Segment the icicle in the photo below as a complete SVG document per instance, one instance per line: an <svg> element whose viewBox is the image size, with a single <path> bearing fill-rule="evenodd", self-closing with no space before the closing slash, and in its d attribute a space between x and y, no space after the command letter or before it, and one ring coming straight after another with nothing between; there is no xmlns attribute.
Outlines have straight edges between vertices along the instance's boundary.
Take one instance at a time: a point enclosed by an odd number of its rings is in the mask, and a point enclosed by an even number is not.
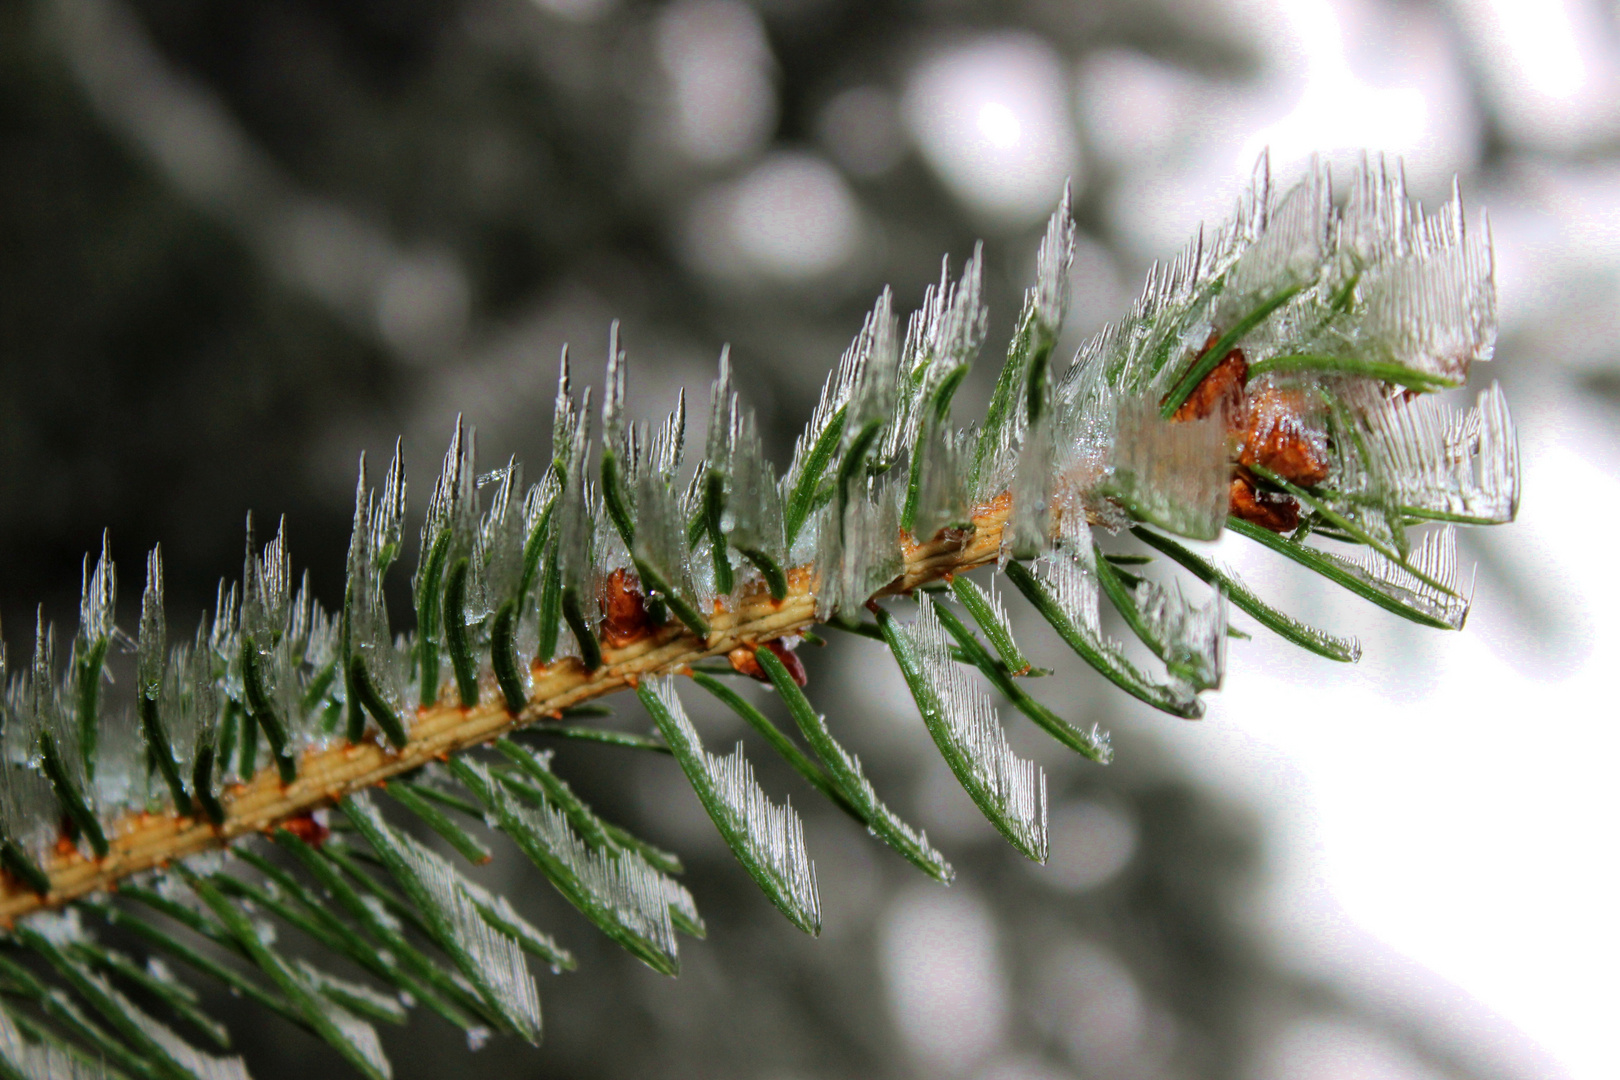
<svg viewBox="0 0 1620 1080"><path fill-rule="evenodd" d="M773 597L785 596L788 555L784 533L784 512L774 468L765 455L753 410L740 414L734 409L732 413L734 431L730 439L730 489L724 526L728 526L727 539L765 578Z"/></svg>
<svg viewBox="0 0 1620 1080"><path fill-rule="evenodd" d="M406 685L415 663L401 663L391 640L383 579L400 552L405 508L406 484L400 446L397 442L380 497L368 488L365 457L361 456L348 561L344 603L339 631L341 682L348 713L347 736L352 743L361 740L368 715L379 724L388 740L397 746L405 742Z"/></svg>
<svg viewBox="0 0 1620 1080"><path fill-rule="evenodd" d="M618 451L627 446L629 435L625 418L625 405L628 365L627 354L621 345L619 320L613 320L610 325L610 337L606 377L604 387L602 409L603 444L613 450Z"/></svg>
<svg viewBox="0 0 1620 1080"><path fill-rule="evenodd" d="M1165 664L1171 675L1198 690L1219 689L1224 675L1228 622L1225 596L1217 590L1203 606L1196 606L1187 600L1177 583L1166 586L1144 579L1136 583L1133 599L1147 629L1144 641Z"/></svg>
<svg viewBox="0 0 1620 1080"><path fill-rule="evenodd" d="M1452 200L1438 213L1427 218L1415 211L1410 220L1410 241L1365 272L1358 287L1364 306L1355 324L1354 341L1396 364L1458 384L1466 379L1471 362L1490 359L1496 334L1494 271L1489 244L1467 234L1459 193L1454 186Z"/></svg>
<svg viewBox="0 0 1620 1080"><path fill-rule="evenodd" d="M954 870L941 854L930 845L925 833L914 829L877 796L858 759L833 738L824 718L816 711L777 654L765 646L755 650L756 661L766 673L808 742L822 761L841 795L869 830L927 874L947 884L954 878Z"/></svg>
<svg viewBox="0 0 1620 1080"><path fill-rule="evenodd" d="M374 1029L362 1017L394 1024L404 1024L408 1017L405 1007L396 995L380 992L366 985L340 978L318 968L300 958L294 961L296 970L312 991L337 1007L330 1014L352 1043L360 1047L366 1055L380 1061L386 1060Z"/></svg>
<svg viewBox="0 0 1620 1080"><path fill-rule="evenodd" d="M885 459L887 435L898 397L900 373L900 361L897 320L892 311L892 294L885 289L863 328L860 348L862 360L848 398L848 417L842 432L840 459L847 463L854 458L864 462L870 455Z"/></svg>
<svg viewBox="0 0 1620 1080"><path fill-rule="evenodd" d="M249 1074L241 1057L215 1057L197 1050L166 1025L146 1013L99 976L86 973L85 978L95 981L102 992L106 994L147 1037L161 1049L165 1057L196 1080L249 1080Z"/></svg>
<svg viewBox="0 0 1620 1080"><path fill-rule="evenodd" d="M471 557L479 514L476 481L476 438L458 416L443 466L431 497L421 533L418 568L412 580L417 616L419 703L426 708L437 702L443 673L440 644L450 645L444 630L446 606L444 597L461 561ZM464 622L464 611L453 614Z"/></svg>
<svg viewBox="0 0 1620 1080"><path fill-rule="evenodd" d="M13 876L37 892L48 891L49 881L41 868L54 847L60 810L48 781L29 762L37 750L30 737L32 729L31 715L26 703L26 690L19 680L13 680L5 690L3 743L4 753L0 763L0 862Z"/></svg>
<svg viewBox="0 0 1620 1080"><path fill-rule="evenodd" d="M989 311L982 301L983 247L981 242L964 265L960 280L953 285L950 281L948 255L942 260L940 282L926 291L921 308L910 317L903 349L903 369L911 381L926 390L958 365L971 362L981 347L987 331Z"/></svg>
<svg viewBox="0 0 1620 1080"><path fill-rule="evenodd" d="M1008 745L989 698L952 659L950 643L926 593L919 593L917 617L909 626L900 626L886 610L879 615L880 627L899 664L930 733L952 771L989 821L1028 858L1044 864L1047 856L1047 794L1045 774L1035 763L1016 757Z"/></svg>
<svg viewBox="0 0 1620 1080"><path fill-rule="evenodd" d="M1110 735L1095 722L1087 732L1079 729L1035 699L1009 671L1004 661L997 660L947 605L937 605L933 611L955 642L957 658L978 668L988 681L1007 698L1008 702L1028 717L1062 745L1100 764L1110 764L1113 758Z"/></svg>
<svg viewBox="0 0 1620 1080"><path fill-rule="evenodd" d="M153 1062L160 1072L202 1080L249 1080L241 1058L216 1058L196 1050L166 1025L153 1018L120 993L104 976L87 968L70 953L74 946L86 938L75 916L31 919L15 931L19 942L46 960L92 1008L102 1015L136 1054Z"/></svg>
<svg viewBox="0 0 1620 1080"><path fill-rule="evenodd" d="M385 479L381 495L375 504L368 522L369 541L375 563L379 569L390 565L397 557L401 543L406 506L406 484L401 441L397 440Z"/></svg>
<svg viewBox="0 0 1620 1080"><path fill-rule="evenodd" d="M1099 607L1099 581L1094 550L1085 521L1077 514L1064 514L1061 523L1061 547L1036 561L1030 569L1015 561L1004 568L1009 578L1075 653L1120 688L1155 708L1183 718L1197 718L1203 715L1203 704L1181 683L1160 684L1141 673L1124 655L1120 646L1101 631Z"/></svg>
<svg viewBox="0 0 1620 1080"><path fill-rule="evenodd" d="M1024 655L1014 639L1009 618L997 592L994 577L987 592L967 577L959 575L950 581L951 589L957 598L968 610L979 627L984 631L1011 675L1020 676L1032 672L1032 664Z"/></svg>
<svg viewBox="0 0 1620 1080"><path fill-rule="evenodd" d="M598 563L597 523L603 520L598 499L588 480L588 465L590 430L590 391L588 387L568 442L567 477L559 507L557 557L559 565L560 613L569 626L587 671L600 665L600 654L594 631L598 620L596 579Z"/></svg>
<svg viewBox="0 0 1620 1080"><path fill-rule="evenodd" d="M1048 403L1028 425L1023 443L1019 449L1012 479L1012 517L1003 535L1004 557L1033 558L1043 552L1050 542L1050 519L1056 487L1054 432L1054 419L1051 407ZM1049 393L1049 388L1031 386L1029 399L1032 403L1039 396L1044 399Z"/></svg>
<svg viewBox="0 0 1620 1080"><path fill-rule="evenodd" d="M296 776L299 746L293 744L289 718L302 715L287 633L290 610L291 566L285 540L285 523L283 519L274 538L255 558L252 518L249 514L239 634L243 703L247 714L264 735L274 757L283 783L291 783Z"/></svg>
<svg viewBox="0 0 1620 1080"><path fill-rule="evenodd" d="M182 694L190 688L184 684L191 673L189 659L183 646L178 647L172 661L166 651L161 550L156 546L148 556L146 589L143 594L137 648L137 709L147 750L147 760L154 763L168 786L176 813L184 814L190 811L190 800L184 781L187 771L177 750L183 745L189 753L195 733L173 731L173 714L177 711ZM170 716L164 716L166 703L170 705Z"/></svg>
<svg viewBox="0 0 1620 1080"><path fill-rule="evenodd" d="M1044 331L1055 342L1065 318L1069 294L1068 277L1073 257L1076 233L1072 210L1072 187L1066 182L1059 206L1049 220L1045 234L1037 252L1036 281L1025 298Z"/></svg>
<svg viewBox="0 0 1620 1080"><path fill-rule="evenodd" d="M469 596L469 621L477 621L490 613L494 605L514 591L523 573L523 550L526 533L524 507L520 494L523 490L523 466L513 457L493 478L495 490L478 530L478 550L481 564L475 576L482 587L480 596Z"/></svg>
<svg viewBox="0 0 1620 1080"><path fill-rule="evenodd" d="M393 830L383 819L367 795L350 795L342 804L346 814L357 825L429 922L435 938L486 1001L521 1035L533 1043L540 1039L541 1023L538 994L517 941L495 929L482 915L464 885L464 880L449 862L408 836Z"/></svg>
<svg viewBox="0 0 1620 1080"><path fill-rule="evenodd" d="M1016 460L1015 453L1032 418L1038 421L1049 404L1046 394L1051 383L1050 362L1066 310L1069 268L1072 260L1075 233L1069 188L1066 184L1063 200L1050 220L1037 257L1037 281L1026 293L1023 311L992 395L973 459L971 489L972 500L978 504L999 495L1012 480Z"/></svg>
<svg viewBox="0 0 1620 1080"><path fill-rule="evenodd" d="M79 630L74 642L72 664L75 700L79 731L73 751L79 756L87 779L94 779L97 760L97 746L100 721L101 685L106 677L104 666L107 647L114 630L114 612L116 600L116 572L108 551L108 536L104 530L100 555L92 571L89 556L85 556L80 608Z"/></svg>
<svg viewBox="0 0 1620 1080"><path fill-rule="evenodd" d="M558 480L564 479L571 460L572 443L579 416L590 413L588 402L583 410L577 409L572 393L568 347L565 343L561 348L557 389L554 402L552 437L552 451L553 467L558 473Z"/></svg>
<svg viewBox="0 0 1620 1080"><path fill-rule="evenodd" d="M734 464L740 409L731 379L729 349L727 345L721 351L718 376L711 387L709 422L707 432L706 457L694 476L681 505L682 517L698 522L699 533L689 533L688 540L706 539L710 554L709 567L713 576L703 575L708 587L699 589L699 606L705 610L717 595L730 595L736 584L729 552L728 525L734 526L738 511L747 509L734 503Z"/></svg>
<svg viewBox="0 0 1620 1080"><path fill-rule="evenodd" d="M842 508L842 528L827 525L818 532L819 546L816 556L817 584L817 617L822 620L836 613L854 613L876 592L895 578L904 564L899 539L901 477L876 478L862 475L850 481L851 494ZM834 515L841 508L837 499L828 508Z"/></svg>
<svg viewBox="0 0 1620 1080"><path fill-rule="evenodd" d="M25 1038L7 1009L0 1006L0 1057L9 1072L26 1080L107 1080L109 1073L104 1063L89 1060L71 1053L64 1046L48 1041L31 1041Z"/></svg>
<svg viewBox="0 0 1620 1080"><path fill-rule="evenodd" d="M636 690L722 836L741 862L777 907L798 927L813 936L821 931L821 912L814 868L805 850L802 823L790 804L772 804L758 785L740 744L732 755L719 759L705 750L675 691L672 676L643 679Z"/></svg>
<svg viewBox="0 0 1620 1080"><path fill-rule="evenodd" d="M1143 528L1135 528L1133 534L1151 546L1163 552L1207 583L1221 590L1235 605L1265 626L1291 642L1327 658L1343 662L1354 662L1360 659L1361 647L1358 639L1338 637L1302 623L1261 600L1234 571L1194 553L1171 540Z"/></svg>
<svg viewBox="0 0 1620 1080"><path fill-rule="evenodd" d="M902 519L916 541L926 541L947 528L966 529L973 520L964 470L969 460L970 441L966 433L956 431L945 422L931 421L923 426L919 441L913 448L916 466L913 472L913 486L907 492L908 506L912 513L909 524Z"/></svg>
<svg viewBox="0 0 1620 1080"><path fill-rule="evenodd" d="M1355 569L1354 573L1382 592L1396 596L1410 607L1424 612L1453 629L1462 629L1471 607L1472 585L1464 593L1457 566L1455 525L1447 524L1428 534L1416 552L1407 560L1410 570L1375 551L1366 551L1354 560L1338 560ZM1427 578L1439 584L1440 588L1421 578Z"/></svg>
<svg viewBox="0 0 1620 1080"><path fill-rule="evenodd" d="M577 965L572 955L549 935L539 930L520 915L503 895L492 893L471 880L462 879L460 885L486 922L494 929L517 942L524 951L541 959L550 965L553 971L571 970Z"/></svg>
<svg viewBox="0 0 1620 1080"><path fill-rule="evenodd" d="M898 421L890 427L883 456L895 458L903 448L912 454L913 487L925 482L922 463L927 459L922 447L931 440L930 429L944 429L952 397L982 346L988 323L988 308L982 303L982 243L965 264L959 282L951 284L948 256L942 260L940 282L926 290L921 308L911 315L901 352L902 396Z"/></svg>
<svg viewBox="0 0 1620 1080"><path fill-rule="evenodd" d="M696 635L707 636L709 628L691 584L686 517L681 510L680 499L671 484L672 470L666 461L641 471L635 484L637 525L633 550L635 568L650 599L663 601ZM661 454L668 459L669 449L661 449Z"/></svg>
<svg viewBox="0 0 1620 1080"><path fill-rule="evenodd" d="M28 724L39 769L47 778L64 814L88 843L98 859L107 856L108 846L83 760L77 752L79 729L61 698L54 674L54 627L44 622L42 606L36 614L36 643L26 702Z"/></svg>
<svg viewBox="0 0 1620 1080"><path fill-rule="evenodd" d="M1216 330L1224 333L1254 318L1256 312L1271 310L1309 285L1323 268L1332 200L1326 172L1314 158L1305 176L1272 207L1266 209L1263 230L1231 268L1212 316Z"/></svg>
<svg viewBox="0 0 1620 1080"><path fill-rule="evenodd" d="M862 436L862 455L877 443L892 397L898 354L894 347L894 322L891 292L885 289L827 382L810 422L797 441L792 462L781 483L786 542L791 549L804 526L810 522L827 474L840 458L848 458L848 451L857 436ZM866 430L873 420L880 422L877 430Z"/></svg>
<svg viewBox="0 0 1620 1080"><path fill-rule="evenodd" d="M589 847L593 848L635 852L661 872L681 873L679 862L599 818L551 768L552 751L537 753L508 739L496 739L495 748L522 771L526 779L534 781L534 787L511 775L502 776L502 784L514 793L532 801L557 807ZM696 911L695 902L684 887L672 878L666 878L665 884L676 929L701 937L705 933L703 921Z"/></svg>
<svg viewBox="0 0 1620 1080"><path fill-rule="evenodd" d="M451 938L470 961L474 971L463 965L463 971L521 1035L533 1042L539 1042L541 1021L538 993L517 940L495 929L483 915L459 874L444 859L407 836L396 833L401 855L432 900L424 912L437 923L440 939Z"/></svg>
<svg viewBox="0 0 1620 1080"><path fill-rule="evenodd" d="M1386 400L1364 414L1374 473L1403 512L1475 524L1500 524L1514 519L1519 498L1519 459L1516 431L1499 384L1494 383L1480 394L1475 408L1459 413L1431 397Z"/></svg>
<svg viewBox="0 0 1620 1080"><path fill-rule="evenodd" d="M533 808L516 801L482 764L453 758L449 768L493 813L499 828L513 838L535 864L541 868L563 896L609 936L655 970L673 976L679 967L676 941L663 877L634 851L611 852L591 848L578 837L561 811L548 802Z"/></svg>
<svg viewBox="0 0 1620 1080"><path fill-rule="evenodd" d="M667 482L673 487L673 478L680 469L684 460L687 409L685 391L683 386L679 391L676 406L651 440L648 458L650 465L664 476Z"/></svg>
<svg viewBox="0 0 1620 1080"><path fill-rule="evenodd" d="M218 873L199 866L178 865L178 874L193 891L194 903L203 903L236 945L267 975L287 1000L317 1034L371 1080L390 1080L391 1067L371 1026L319 996L317 988L302 975L297 967L271 948L274 929L264 920L252 920L236 902L224 895L211 879Z"/></svg>

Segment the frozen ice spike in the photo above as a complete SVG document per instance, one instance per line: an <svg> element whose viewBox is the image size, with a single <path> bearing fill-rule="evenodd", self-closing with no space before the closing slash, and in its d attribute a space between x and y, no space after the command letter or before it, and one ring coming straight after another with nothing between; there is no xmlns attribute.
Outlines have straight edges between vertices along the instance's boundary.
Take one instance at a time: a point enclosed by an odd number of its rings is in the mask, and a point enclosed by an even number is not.
<svg viewBox="0 0 1620 1080"><path fill-rule="evenodd" d="M517 800L482 764L453 758L449 769L494 814L495 822L547 876L562 895L610 937L655 970L673 976L680 968L665 879L635 851L593 849L578 836L561 810L547 801L532 807Z"/></svg>
<svg viewBox="0 0 1620 1080"><path fill-rule="evenodd" d="M778 806L765 797L740 746L730 757L718 758L705 750L676 693L672 676L642 679L636 693L653 718L712 820L739 860L774 903L797 927L814 936L821 931L821 912L814 868L806 853L801 822L789 803Z"/></svg>
<svg viewBox="0 0 1620 1080"><path fill-rule="evenodd" d="M1009 747L989 698L952 659L950 642L926 593L919 593L916 619L908 626L899 625L885 609L879 609L878 619L884 638L894 654L931 736L963 787L991 823L1028 858L1044 864L1047 856L1047 792L1044 772L1032 762L1017 757Z"/></svg>

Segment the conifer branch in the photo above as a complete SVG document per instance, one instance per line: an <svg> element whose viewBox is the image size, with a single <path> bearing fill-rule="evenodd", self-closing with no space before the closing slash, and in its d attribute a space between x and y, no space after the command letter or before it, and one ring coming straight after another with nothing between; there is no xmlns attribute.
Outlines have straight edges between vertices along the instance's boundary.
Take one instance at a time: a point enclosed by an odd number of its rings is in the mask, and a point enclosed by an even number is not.
<svg viewBox="0 0 1620 1080"><path fill-rule="evenodd" d="M1499 386L1460 412L1414 393L1459 385L1494 346L1494 287L1488 238L1466 230L1460 198L1431 216L1408 203L1400 176L1368 160L1340 208L1323 169L1278 196L1263 162L1230 225L1154 271L1132 312L1088 341L1064 371L1054 363L1074 234L1067 197L1052 220L984 423L956 428L950 403L985 336L978 251L953 283L947 266L902 334L886 290L831 376L780 480L722 352L702 460L685 474L686 398L658 429L627 420L628 355L613 327L598 446L592 451L590 388L576 399L564 351L548 466L528 489L517 461L480 477L474 431L458 421L428 506L412 585L415 633L395 636L382 580L402 550L406 478L398 454L375 490L361 460L343 606L330 615L294 580L283 530L258 549L251 526L243 573L189 640L168 643L160 552L150 554L139 625L134 721L103 700L117 580L107 552L86 567L78 633L59 673L53 627L39 619L32 662L6 679L0 713L0 945L33 951L106 1026L0 956L0 975L37 1016L0 1001L0 1073L57 1039L147 1077L243 1076L240 1060L207 1056L130 1002L110 979L153 992L78 920L95 913L324 1039L363 1075L386 1080L391 1069L371 1022L399 1023L407 1000L424 1004L480 1041L494 1031L538 1041L543 1025L526 955L561 969L573 957L448 861L387 821L367 790L399 777L394 803L474 863L494 856L468 825L502 832L587 919L658 972L679 972L678 934L706 933L677 859L596 815L540 755L501 737L524 728L670 755L741 865L794 926L818 934L822 907L798 812L760 787L743 747L721 757L705 747L676 689L684 674L737 710L806 783L935 880L951 878L948 860L885 803L802 690L807 674L792 648L824 623L886 644L942 757L989 822L1024 856L1041 863L1049 852L1045 771L1012 751L993 701L966 668L1065 748L1105 765L1113 755L1106 731L1078 729L1025 688L1035 674L997 593L962 576L992 566L1081 660L1136 699L1175 717L1198 718L1225 676L1231 607L1327 660L1354 662L1360 644L1301 624L1184 542L1236 533L1399 616L1439 629L1462 629L1472 600L1456 560L1456 527L1511 521L1520 498L1517 438ZM391 991L345 981L280 953L243 911L247 901L361 967ZM633 687L658 737L578 725L596 699ZM92 894L116 891L252 965L247 975ZM766 714L712 678L725 671L768 681L818 763ZM1101 538L1127 531L1210 589L1201 601ZM184 994L157 993L178 1019L217 1035ZM1103 631L1102 599L1119 612L1142 653ZM340 805L354 846L331 837L324 812ZM262 832L286 865L237 842ZM200 855L234 849L253 874Z"/></svg>
<svg viewBox="0 0 1620 1080"><path fill-rule="evenodd" d="M601 666L589 673L572 657L536 671L527 706L514 717L493 695L471 710L450 703L419 710L403 747L393 748L374 738L305 753L292 783L282 783L279 766L273 764L220 796L226 819L218 826L195 816L148 812L127 815L108 826L109 848L106 859L88 859L75 848L45 865L51 888L43 895L16 879L0 880L0 919L10 920L115 886L119 880L255 833L272 833L279 825L365 789L529 725L551 722L573 706L634 686L639 679L681 672L702 660L797 633L817 622L811 572L801 567L789 573L787 595L774 601L764 585L749 591L735 612L715 612L704 640L677 623L623 648L603 650ZM883 594L898 594L995 561L1009 504L1002 497L974 517L975 530L966 541L948 537L909 547L902 572Z"/></svg>

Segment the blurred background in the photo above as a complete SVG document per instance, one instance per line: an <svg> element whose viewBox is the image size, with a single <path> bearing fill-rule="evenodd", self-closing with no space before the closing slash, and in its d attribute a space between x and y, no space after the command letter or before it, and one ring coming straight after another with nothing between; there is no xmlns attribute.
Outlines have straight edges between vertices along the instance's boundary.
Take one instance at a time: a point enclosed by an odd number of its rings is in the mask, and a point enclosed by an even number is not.
<svg viewBox="0 0 1620 1080"><path fill-rule="evenodd" d="M983 238L994 342L1005 341L1044 221L1069 179L1081 228L1065 352L1125 308L1147 267L1226 214L1263 147L1285 180L1318 151L1346 174L1363 148L1402 157L1413 192L1433 205L1459 176L1474 225L1495 230L1502 325L1497 358L1475 380L1502 379L1521 425L1526 490L1519 524L1463 538L1478 571L1474 618L1461 636L1420 631L1238 547L1222 553L1297 615L1364 638L1368 658L1344 670L1262 637L1233 645L1228 685L1199 725L1147 713L1056 652L1041 697L1114 730L1119 763L1090 767L1009 718L1016 749L1043 762L1052 784L1053 865L1029 868L981 821L938 760L879 646L844 640L808 657L814 693L890 801L925 826L960 870L950 890L930 886L755 753L769 788L803 807L827 911L822 941L801 939L735 866L673 768L610 749L564 751L563 768L600 807L684 854L711 932L671 983L612 950L508 847L488 875L581 956L580 972L542 979L548 1041L538 1050L500 1039L475 1054L431 1015L384 1035L399 1074L606 1077L1372 1080L1620 1075L1614 702L1620 461L1620 9L1594 0L758 0L326 0L7 0L0 9L0 604L12 655L26 654L35 604L72 626L82 557L107 527L124 575L122 622L133 626L142 554L160 540L180 628L240 566L243 514L288 518L291 547L328 605L339 600L356 458L403 441L418 515L458 411L477 427L486 462L545 459L558 349L569 341L580 376L597 380L610 317L623 319L639 415L662 415L683 385L701 399L723 342L780 461L871 298L890 283L903 310ZM294 1028L221 999L256 1076L336 1075L339 1059ZM984 402L1000 353L990 348L959 413ZM719 713L696 711L712 747L741 736Z"/></svg>

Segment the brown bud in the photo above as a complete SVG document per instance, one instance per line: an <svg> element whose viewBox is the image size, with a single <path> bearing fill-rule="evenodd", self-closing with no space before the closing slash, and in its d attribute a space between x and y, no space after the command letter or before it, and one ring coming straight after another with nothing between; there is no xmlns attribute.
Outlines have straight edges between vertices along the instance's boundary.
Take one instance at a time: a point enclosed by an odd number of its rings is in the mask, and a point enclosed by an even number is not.
<svg viewBox="0 0 1620 1080"><path fill-rule="evenodd" d="M1243 351L1232 348L1199 383L1177 409L1171 419L1176 423L1202 419L1219 413L1228 418L1228 424L1237 424L1243 413L1245 388L1248 374L1248 366ZM1200 359L1216 344L1217 336L1212 333L1199 355Z"/></svg>
<svg viewBox="0 0 1620 1080"><path fill-rule="evenodd" d="M733 649L726 656L735 671L763 682L769 682L770 678L759 663L752 646L743 645ZM779 659L798 686L803 687L807 684L807 672L795 652L777 638L762 644Z"/></svg>
<svg viewBox="0 0 1620 1080"><path fill-rule="evenodd" d="M605 648L616 649L623 648L645 637L652 629L642 594L632 587L630 575L623 567L612 571L603 587L602 598L605 613L600 630L601 643Z"/></svg>
<svg viewBox="0 0 1620 1080"><path fill-rule="evenodd" d="M1308 488L1328 479L1329 471L1324 450L1312 436L1303 419L1304 403L1300 392L1269 386L1250 396L1247 405L1247 417L1239 463L1247 466L1258 465L1294 483Z"/></svg>
<svg viewBox="0 0 1620 1080"><path fill-rule="evenodd" d="M311 846L319 848L330 835L330 829L315 817L312 812L305 812L283 821L280 826Z"/></svg>
<svg viewBox="0 0 1620 1080"><path fill-rule="evenodd" d="M1232 515L1275 532L1284 533L1293 531L1299 524L1300 513L1298 503L1290 496L1256 488L1247 473L1240 471L1234 473L1230 483L1229 506Z"/></svg>

